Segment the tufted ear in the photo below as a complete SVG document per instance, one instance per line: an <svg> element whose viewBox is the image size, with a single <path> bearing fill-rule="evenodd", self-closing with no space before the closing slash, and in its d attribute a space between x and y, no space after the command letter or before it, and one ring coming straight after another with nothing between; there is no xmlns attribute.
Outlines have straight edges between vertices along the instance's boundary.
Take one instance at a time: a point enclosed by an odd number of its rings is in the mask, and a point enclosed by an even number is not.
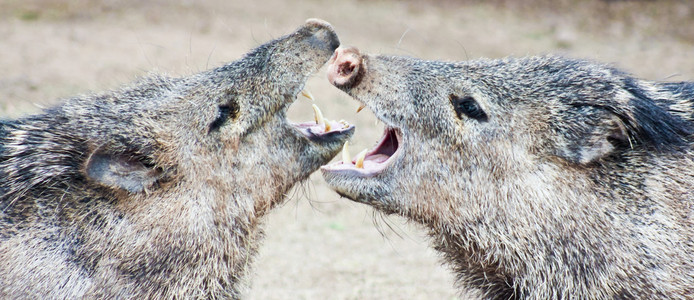
<svg viewBox="0 0 694 300"><path fill-rule="evenodd" d="M116 189L122 189L132 193L137 193L145 191L155 183L162 175L162 171L154 167L148 166L144 163L141 157L125 153L113 154L98 149L91 154L86 163L85 172L88 178L108 187Z"/></svg>
<svg viewBox="0 0 694 300"><path fill-rule="evenodd" d="M556 139L556 154L570 162L580 164L587 164L599 160L612 154L619 147L630 144L630 138L626 127L623 123L620 117L607 110L599 107L585 105L573 106L566 119L562 120L556 128L558 135Z"/></svg>

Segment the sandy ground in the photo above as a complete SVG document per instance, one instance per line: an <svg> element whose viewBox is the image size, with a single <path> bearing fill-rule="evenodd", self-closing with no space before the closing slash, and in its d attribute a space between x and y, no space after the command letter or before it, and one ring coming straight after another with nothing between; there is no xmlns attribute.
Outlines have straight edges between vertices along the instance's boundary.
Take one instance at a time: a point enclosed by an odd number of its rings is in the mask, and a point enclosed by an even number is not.
<svg viewBox="0 0 694 300"><path fill-rule="evenodd" d="M685 28L694 28L694 9L684 1L585 1L575 7L558 0L561 5L547 5L553 1L517 1L512 5L500 0L487 5L479 1L408 2L382 1L185 1L103 1L99 5L87 0L60 1L54 0L35 1L5 0L0 3L0 117L13 118L38 111L66 97L95 90L111 89L151 72L186 75L234 60L260 43L289 32L311 17L323 18L334 25L344 45L354 45L366 52L386 53L449 60L556 53L611 63L641 77L654 80L694 81L694 36ZM256 271L247 299L454 299L453 276L441 265L435 252L428 247L425 233L421 228L398 217L374 214L371 208L341 199L327 188L319 174L314 174L310 181L297 188L286 205L271 214L267 224L267 236L255 266ZM330 119L345 119L358 125L352 148L354 152L374 145L383 130L369 111L354 113L357 103L329 85L323 70L307 83L324 113ZM309 101L299 100L290 109L290 119L307 121L313 117Z"/></svg>

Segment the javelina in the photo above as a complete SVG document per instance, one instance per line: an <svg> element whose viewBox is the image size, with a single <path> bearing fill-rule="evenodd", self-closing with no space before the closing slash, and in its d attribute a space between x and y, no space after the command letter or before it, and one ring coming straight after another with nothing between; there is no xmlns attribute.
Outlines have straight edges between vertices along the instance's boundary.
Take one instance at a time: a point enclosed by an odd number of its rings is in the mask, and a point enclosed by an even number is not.
<svg viewBox="0 0 694 300"><path fill-rule="evenodd" d="M591 62L552 56L482 60L454 63L387 56L362 55L355 48L339 49L329 63L329 81L371 109L386 126L384 137L371 152L321 168L326 181L342 196L370 205L383 212L397 214L427 226L433 243L456 273L459 285L471 295L493 299L525 298L536 299L690 298L694 296L694 153L692 149L694 83L662 83L640 80L613 68Z"/></svg>
<svg viewBox="0 0 694 300"><path fill-rule="evenodd" d="M148 299L241 297L244 279L262 236L261 218L283 201L289 189L331 159L354 130L352 125L329 122L332 129L325 130L325 123L290 124L285 117L286 110L303 88L307 78L329 59L340 42L330 24L319 20L309 20L295 32L262 45L238 60L218 68L180 79L153 75L120 90L69 99L63 104L32 116L0 123L0 298L125 298Z"/></svg>

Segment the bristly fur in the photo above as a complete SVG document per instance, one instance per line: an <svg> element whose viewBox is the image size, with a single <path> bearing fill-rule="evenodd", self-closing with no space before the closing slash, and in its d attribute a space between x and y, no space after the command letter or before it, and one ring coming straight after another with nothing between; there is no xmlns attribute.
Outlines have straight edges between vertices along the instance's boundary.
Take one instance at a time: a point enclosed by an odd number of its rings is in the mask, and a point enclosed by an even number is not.
<svg viewBox="0 0 694 300"><path fill-rule="evenodd" d="M322 21L311 20L293 33L262 45L241 59L218 68L182 78L153 75L118 90L72 98L39 114L20 119L0 122L0 298L55 299L157 299L240 298L246 285L246 276L263 234L261 225L264 215L285 200L285 195L294 184L303 180L337 153L350 131L326 141L311 141L285 119L285 112L308 78L329 59L339 42L332 26Z"/></svg>
<svg viewBox="0 0 694 300"><path fill-rule="evenodd" d="M694 294L694 82L660 83L637 79L615 68L588 61L552 56L514 58L453 63L389 56L362 55L359 84L341 88L373 111L388 126L402 132L398 153L383 172L373 177L361 177L324 169L325 180L341 195L388 213L395 213L428 227L433 244L455 271L461 291L487 299L690 299ZM450 99L466 99L487 116L483 121L457 112Z"/></svg>

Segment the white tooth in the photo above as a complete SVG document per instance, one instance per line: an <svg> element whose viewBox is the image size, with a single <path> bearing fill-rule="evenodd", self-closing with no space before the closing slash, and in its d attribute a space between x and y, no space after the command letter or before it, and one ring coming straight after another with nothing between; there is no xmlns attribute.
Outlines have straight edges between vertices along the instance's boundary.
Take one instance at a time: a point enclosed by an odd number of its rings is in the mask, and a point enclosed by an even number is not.
<svg viewBox="0 0 694 300"><path fill-rule="evenodd" d="M314 117L316 124L320 124L325 122L321 111L320 110L317 105L313 104L312 106L314 111Z"/></svg>
<svg viewBox="0 0 694 300"><path fill-rule="evenodd" d="M304 89L304 90L301 91L301 95L305 97L306 98L310 99L311 101L315 101L313 96L312 95L309 91Z"/></svg>
<svg viewBox="0 0 694 300"><path fill-rule="evenodd" d="M346 141L343 146L342 151L342 159L344 164L351 164L351 157L349 153L348 146L348 141Z"/></svg>
<svg viewBox="0 0 694 300"><path fill-rule="evenodd" d="M324 118L322 113L316 104L313 104L312 107L313 107L315 116L314 117L316 124L321 124L321 122L324 126L324 131L327 132L331 130L331 126L328 120Z"/></svg>
<svg viewBox="0 0 694 300"><path fill-rule="evenodd" d="M368 149L364 149L363 151L358 154L356 160L356 165L355 163L356 168L364 168L364 160Z"/></svg>
<svg viewBox="0 0 694 300"><path fill-rule="evenodd" d="M366 105L364 104L360 104L360 105L357 109L356 113L358 113L366 107Z"/></svg>
<svg viewBox="0 0 694 300"><path fill-rule="evenodd" d="M324 119L324 125L325 129L324 130L325 132L329 132L331 130L331 126L327 119Z"/></svg>
<svg viewBox="0 0 694 300"><path fill-rule="evenodd" d="M342 128L344 129L349 127L350 126L348 122L344 120L340 120L339 123L344 126Z"/></svg>

